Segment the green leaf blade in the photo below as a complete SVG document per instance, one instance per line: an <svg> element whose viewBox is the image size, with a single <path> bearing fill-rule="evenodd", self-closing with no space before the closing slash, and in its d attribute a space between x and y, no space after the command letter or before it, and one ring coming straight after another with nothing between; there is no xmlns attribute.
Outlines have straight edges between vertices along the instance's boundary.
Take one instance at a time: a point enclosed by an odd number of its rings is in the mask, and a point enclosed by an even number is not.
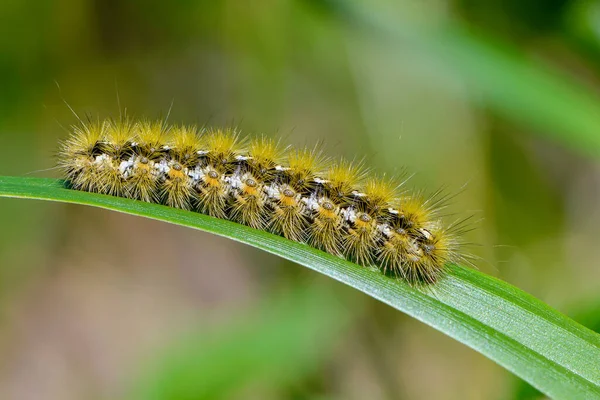
<svg viewBox="0 0 600 400"><path fill-rule="evenodd" d="M303 265L357 289L431 326L487 356L553 398L577 399L600 398L600 335L580 325L524 292L506 283L476 271L458 266L449 266L449 274L435 286L424 289L415 288L377 272L354 264L301 244L229 221L217 219L196 213L120 198L65 189L62 181L41 178L0 177L0 196L38 199L88 205L155 219L209 232L250 245Z"/></svg>

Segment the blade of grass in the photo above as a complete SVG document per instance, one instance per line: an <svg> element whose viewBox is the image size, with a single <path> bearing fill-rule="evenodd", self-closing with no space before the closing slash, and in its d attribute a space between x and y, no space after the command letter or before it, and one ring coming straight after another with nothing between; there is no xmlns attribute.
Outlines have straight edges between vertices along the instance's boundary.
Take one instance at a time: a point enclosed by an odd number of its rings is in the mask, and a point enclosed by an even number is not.
<svg viewBox="0 0 600 400"><path fill-rule="evenodd" d="M120 198L65 189L62 181L42 178L0 177L0 196L48 200L88 205L150 218L202 230L247 244L295 262L331 277L410 315L480 352L525 380L544 393L554 398L581 399L600 397L600 335L580 325L526 293L506 283L471 269L450 265L448 275L433 287L423 290L411 287L401 281L387 277L380 273L340 259L302 244L231 222L177 209Z"/></svg>

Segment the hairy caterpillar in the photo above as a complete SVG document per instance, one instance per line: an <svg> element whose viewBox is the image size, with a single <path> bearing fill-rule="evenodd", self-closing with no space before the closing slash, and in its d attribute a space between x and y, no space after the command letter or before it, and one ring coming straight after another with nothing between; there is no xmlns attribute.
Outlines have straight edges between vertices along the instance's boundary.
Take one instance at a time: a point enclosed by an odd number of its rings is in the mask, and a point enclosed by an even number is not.
<svg viewBox="0 0 600 400"><path fill-rule="evenodd" d="M235 129L199 129L193 126L169 126L163 121L134 121L126 117L118 120L88 121L75 126L69 138L60 145L59 166L63 170L69 186L74 189L130 198L203 213L218 218L229 219L256 229L265 230L308 245L364 266L376 266L413 284L433 284L443 275L445 263L463 261L465 257L461 253L461 224L445 225L438 213L446 198L437 192L427 200L418 192L400 191L403 183L384 177L373 177L360 163L328 159L316 148L292 149L266 137L242 138Z"/></svg>

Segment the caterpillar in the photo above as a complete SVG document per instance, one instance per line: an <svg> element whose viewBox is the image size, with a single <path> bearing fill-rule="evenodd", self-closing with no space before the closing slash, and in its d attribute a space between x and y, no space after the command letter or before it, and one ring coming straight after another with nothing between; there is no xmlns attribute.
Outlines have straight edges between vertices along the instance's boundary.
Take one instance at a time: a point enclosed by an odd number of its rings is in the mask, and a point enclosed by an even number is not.
<svg viewBox="0 0 600 400"><path fill-rule="evenodd" d="M59 145L58 166L63 172L66 184L72 189L128 198L206 214L213 217L226 219L293 240L367 267L374 266L413 285L436 283L444 274L446 264L464 261L460 224L445 224L440 212L448 198L439 190L427 199L420 191L404 190L405 183L385 176L375 176L360 162L325 157L320 148L292 148L266 136L242 137L237 129L205 128L168 124L163 120L133 120L128 117L82 121L72 127L69 137Z"/></svg>

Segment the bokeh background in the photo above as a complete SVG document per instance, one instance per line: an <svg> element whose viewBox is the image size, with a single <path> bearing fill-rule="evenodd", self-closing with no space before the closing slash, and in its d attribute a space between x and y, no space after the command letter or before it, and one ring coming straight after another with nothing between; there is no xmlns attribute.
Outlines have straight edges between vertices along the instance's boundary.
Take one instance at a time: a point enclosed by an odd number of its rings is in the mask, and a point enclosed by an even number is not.
<svg viewBox="0 0 600 400"><path fill-rule="evenodd" d="M58 142L76 121L65 101L80 115L116 116L123 107L133 116L168 117L174 122L237 126L247 133L265 133L302 145L323 141L329 155L365 156L371 168L390 175L405 168L415 174L409 185L458 193L450 207L458 216L474 215L475 229L467 235L479 269L518 286L593 329L600 329L600 245L600 92L600 2L581 0L338 0L210 0L206 1L102 0L2 0L0 8L0 174L59 177L54 158ZM533 399L541 396L490 360L430 328L355 291L296 265L210 234L82 206L4 199L0 203L0 398L12 400L66 399Z"/></svg>

